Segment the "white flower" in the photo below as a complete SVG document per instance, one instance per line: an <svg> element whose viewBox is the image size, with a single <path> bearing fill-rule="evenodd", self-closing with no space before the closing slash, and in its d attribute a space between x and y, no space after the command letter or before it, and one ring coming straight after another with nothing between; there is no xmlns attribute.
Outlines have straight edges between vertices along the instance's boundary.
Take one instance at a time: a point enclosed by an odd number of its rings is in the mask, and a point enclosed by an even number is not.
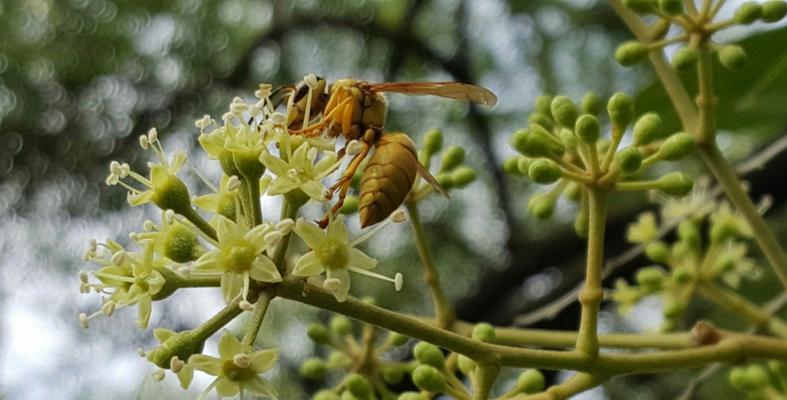
<svg viewBox="0 0 787 400"><path fill-rule="evenodd" d="M218 242L217 249L206 253L197 260L193 266L194 271L211 272L222 272L221 286L225 300L229 302L240 293L245 301L248 291L250 278L264 282L280 282L282 278L275 265L268 256L262 253L272 254L273 248L265 239L266 235L275 230L270 224L261 224L247 231L231 220L223 216L218 216L216 222Z"/></svg>
<svg viewBox="0 0 787 400"><path fill-rule="evenodd" d="M315 162L314 157L310 158L312 146L308 142L303 142L288 156L286 162L281 158L274 156L267 151L263 151L259 159L276 177L268 188L267 195L285 194L296 189L300 189L311 198L318 201L325 200L325 191L321 181L335 170L339 165L336 152L326 152L323 158Z"/></svg>
<svg viewBox="0 0 787 400"><path fill-rule="evenodd" d="M324 287L335 295L337 300L341 302L347 298L351 283L350 278L350 271L388 281L393 282L397 291L401 289L403 276L398 272L393 279L368 271L377 265L377 261L354 247L368 235L351 242L344 223L344 217L340 215L331 221L325 231L303 219L298 220L294 228L295 233L304 240L312 250L300 257L293 271L293 275L307 277L319 275L325 272L326 276Z"/></svg>

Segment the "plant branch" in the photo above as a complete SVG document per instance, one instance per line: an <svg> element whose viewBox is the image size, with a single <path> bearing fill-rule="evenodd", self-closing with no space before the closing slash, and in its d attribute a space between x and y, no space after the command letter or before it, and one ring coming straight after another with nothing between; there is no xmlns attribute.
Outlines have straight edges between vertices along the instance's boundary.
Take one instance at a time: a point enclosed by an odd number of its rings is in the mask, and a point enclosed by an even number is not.
<svg viewBox="0 0 787 400"><path fill-rule="evenodd" d="M579 295L579 300L582 306L580 323L576 346L577 350L591 357L597 355L599 349L598 334L598 316L603 298L602 277L602 270L604 263L603 251L606 220L606 192L592 188L588 188L589 206L589 214L588 247L585 284Z"/></svg>
<svg viewBox="0 0 787 400"><path fill-rule="evenodd" d="M407 206L410 222L414 235L415 242L421 262L424 268L423 278L429 287L434 306L438 326L442 328L449 328L455 319L455 313L450 305L440 284L439 272L429 252L428 246L426 242L426 237L417 208L417 204L408 201Z"/></svg>
<svg viewBox="0 0 787 400"><path fill-rule="evenodd" d="M747 320L759 328L764 328L774 334L783 338L787 338L787 324L779 318L775 317L736 293L725 289L712 282L706 281L701 281L697 287L698 293L710 300Z"/></svg>
<svg viewBox="0 0 787 400"><path fill-rule="evenodd" d="M242 340L242 344L247 345L252 345L257 337L270 303L273 298L269 292L264 290L259 293L258 301L255 304L251 320L248 321L247 325L247 329Z"/></svg>

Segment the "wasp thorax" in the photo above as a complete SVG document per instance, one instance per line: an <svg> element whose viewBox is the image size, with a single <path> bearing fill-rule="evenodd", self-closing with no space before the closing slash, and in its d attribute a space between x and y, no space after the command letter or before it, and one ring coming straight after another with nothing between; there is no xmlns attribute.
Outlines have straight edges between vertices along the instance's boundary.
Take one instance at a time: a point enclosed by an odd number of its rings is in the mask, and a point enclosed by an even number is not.
<svg viewBox="0 0 787 400"><path fill-rule="evenodd" d="M317 256L322 263L330 269L337 269L346 267L349 260L349 252L346 244L336 240L329 239L320 244L318 248L314 249Z"/></svg>

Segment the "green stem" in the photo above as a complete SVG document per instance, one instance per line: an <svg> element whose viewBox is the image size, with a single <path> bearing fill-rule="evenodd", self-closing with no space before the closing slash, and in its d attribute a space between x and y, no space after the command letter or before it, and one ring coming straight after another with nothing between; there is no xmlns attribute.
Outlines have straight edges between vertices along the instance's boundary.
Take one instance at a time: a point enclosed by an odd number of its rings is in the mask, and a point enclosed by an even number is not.
<svg viewBox="0 0 787 400"><path fill-rule="evenodd" d="M523 394L512 399L518 400L560 400L567 399L574 395L596 387L608 379L608 377L604 376L585 373L577 373L565 382L561 384L553 386L541 393L530 395Z"/></svg>
<svg viewBox="0 0 787 400"><path fill-rule="evenodd" d="M475 370L475 381L476 385L474 388L473 400L487 400L497 378L500 368L498 365L484 365L478 364Z"/></svg>
<svg viewBox="0 0 787 400"><path fill-rule="evenodd" d="M187 208L184 212L183 217L184 217L193 224L206 235L214 240L218 240L218 238L215 229L205 220L192 208Z"/></svg>
<svg viewBox="0 0 787 400"><path fill-rule="evenodd" d="M239 306L240 296L228 304L220 311L202 324L193 331L194 336L197 341L203 341L212 335L230 322L240 314L243 310Z"/></svg>
<svg viewBox="0 0 787 400"><path fill-rule="evenodd" d="M248 179L244 177L242 180L242 186L245 186L249 201L249 207L251 211L250 216L253 223L252 226L256 226L262 224L262 213L260 195L259 178L255 179Z"/></svg>
<svg viewBox="0 0 787 400"><path fill-rule="evenodd" d="M692 41L698 49L699 55L697 64L697 68L699 84L699 93L696 100L699 108L699 125L695 133L695 137L700 146L711 143L715 141L716 127L716 106L717 100L714 94L713 85L713 57L712 52L706 36L694 35Z"/></svg>
<svg viewBox="0 0 787 400"><path fill-rule="evenodd" d="M782 284L787 288L787 256L772 232L753 203L741 184L733 168L724 157L715 143L708 143L705 147L700 147L699 151L705 162L719 183L725 191L730 201L743 216L755 233L754 237L766 258L772 266Z"/></svg>
<svg viewBox="0 0 787 400"><path fill-rule="evenodd" d="M753 304L743 297L731 291L722 288L712 282L704 281L698 285L698 292L706 298L751 322L758 327L765 328L770 332L783 338L787 338L787 325L784 321L765 312L756 305Z"/></svg>
<svg viewBox="0 0 787 400"><path fill-rule="evenodd" d="M597 328L598 316L603 295L602 282L601 276L604 260L603 254L606 219L606 193L598 189L588 188L589 206L588 252L587 257L585 285L578 296L582 307L580 325L576 345L577 350L589 356L593 357L598 354L599 346Z"/></svg>
<svg viewBox="0 0 787 400"><path fill-rule="evenodd" d="M410 317L350 298L343 302L338 302L333 295L320 287L310 285L299 279L286 281L276 286L276 295L338 313L389 330L429 342L446 349L470 357L480 364L499 364L503 366L557 370L571 370L609 375L656 372L669 370L700 367L715 362L743 362L756 359L768 359L787 360L787 344L784 340L717 330L703 336L715 339L708 343L707 339L695 348L642 353L601 353L594 357L575 351L555 351L520 348L482 342L442 329Z"/></svg>
<svg viewBox="0 0 787 400"><path fill-rule="evenodd" d="M272 258L273 263L276 265L279 272L283 278L286 274L286 263L284 263L284 258L286 254L292 234L292 230L282 237L282 238L278 244ZM285 196L281 212L281 220L288 219L296 219L300 206L296 204Z"/></svg>
<svg viewBox="0 0 787 400"><path fill-rule="evenodd" d="M257 337L270 303L273 298L269 292L264 290L259 293L258 299L255 305L251 320L248 321L245 333L241 343L244 345L251 346L255 341Z"/></svg>
<svg viewBox="0 0 787 400"><path fill-rule="evenodd" d="M209 287L219 287L221 284L221 276L192 276L188 278L178 278L176 284L178 288L186 288Z"/></svg>
<svg viewBox="0 0 787 400"><path fill-rule="evenodd" d="M615 189L618 191L645 191L659 188L659 182L655 180L651 180L649 181L635 181L615 182Z"/></svg>
<svg viewBox="0 0 787 400"><path fill-rule="evenodd" d="M440 283L439 272L430 254L426 240L426 235L415 203L408 202L407 207L410 222L414 235L415 242L420 259L424 269L423 279L430 288L438 326L442 328L449 328L455 319L455 314L445 295Z"/></svg>

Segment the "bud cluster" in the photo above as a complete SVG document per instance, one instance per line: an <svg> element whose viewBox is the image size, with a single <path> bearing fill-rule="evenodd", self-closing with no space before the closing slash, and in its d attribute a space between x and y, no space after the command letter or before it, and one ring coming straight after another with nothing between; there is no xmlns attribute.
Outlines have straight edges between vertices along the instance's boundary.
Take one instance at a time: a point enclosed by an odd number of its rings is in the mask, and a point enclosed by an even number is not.
<svg viewBox="0 0 787 400"><path fill-rule="evenodd" d="M566 96L542 96L537 99L534 111L530 116L528 128L515 132L511 139L511 146L521 154L505 160L503 170L511 175L528 177L535 183L546 185L554 184L550 190L532 196L528 202L528 211L537 218L548 218L553 214L557 200L561 195L585 208L585 196L583 192L589 188L611 191L646 190L653 189L669 195L680 197L688 193L693 185L691 179L682 173L668 173L655 180L643 181L636 180L647 168L659 161L675 161L687 157L694 150L694 139L684 132L669 134L663 131L661 119L656 113L646 113L635 119L633 99L624 93L614 94L605 105L609 123L602 123L600 116L605 106L603 100L593 93L588 93L577 106ZM582 235L586 222L583 210L577 217L576 230ZM627 131L631 131L631 144L619 150ZM605 128L609 129L609 137L603 137L602 133Z"/></svg>

